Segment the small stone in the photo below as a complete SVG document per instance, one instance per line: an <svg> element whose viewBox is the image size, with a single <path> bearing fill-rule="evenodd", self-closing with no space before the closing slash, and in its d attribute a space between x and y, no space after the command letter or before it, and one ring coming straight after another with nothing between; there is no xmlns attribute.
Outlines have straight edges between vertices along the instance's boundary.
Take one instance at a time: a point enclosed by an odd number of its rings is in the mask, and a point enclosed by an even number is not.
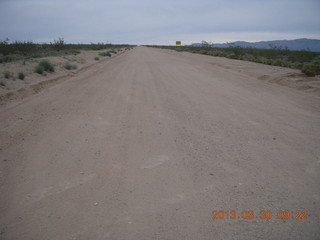
<svg viewBox="0 0 320 240"><path fill-rule="evenodd" d="M99 204L96 202L95 201L94 206L97 206Z"/></svg>
<svg viewBox="0 0 320 240"><path fill-rule="evenodd" d="M81 172L79 173L83 175L84 173L85 172Z"/></svg>

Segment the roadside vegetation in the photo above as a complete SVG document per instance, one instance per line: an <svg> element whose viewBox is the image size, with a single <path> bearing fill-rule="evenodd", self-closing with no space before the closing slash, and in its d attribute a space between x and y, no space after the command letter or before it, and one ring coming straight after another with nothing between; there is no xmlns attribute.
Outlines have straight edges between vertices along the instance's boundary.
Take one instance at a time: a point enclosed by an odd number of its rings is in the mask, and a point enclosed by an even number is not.
<svg viewBox="0 0 320 240"><path fill-rule="evenodd" d="M4 78L8 79L13 77L13 74L11 72L7 71L5 71L3 75L4 75Z"/></svg>
<svg viewBox="0 0 320 240"><path fill-rule="evenodd" d="M49 72L54 72L54 66L50 61L46 60L42 60L42 62L41 60L37 66L36 65L35 72L39 74L43 74L45 71L51 73Z"/></svg>
<svg viewBox="0 0 320 240"><path fill-rule="evenodd" d="M69 63L70 62L68 62L64 64L63 67L68 70L77 69L77 65Z"/></svg>
<svg viewBox="0 0 320 240"><path fill-rule="evenodd" d="M107 56L111 57L111 52L109 51L105 52L100 52L99 55L102 56Z"/></svg>
<svg viewBox="0 0 320 240"><path fill-rule="evenodd" d="M26 75L22 72L20 72L18 73L18 77L20 80L24 80L25 76Z"/></svg>
<svg viewBox="0 0 320 240"><path fill-rule="evenodd" d="M207 55L248 61L260 63L269 65L285 67L299 69L308 76L314 76L320 74L320 52L313 52L305 50L299 51L292 51L285 48L280 48L274 47L271 49L267 49L245 48L230 45L230 47L226 48L218 48L207 46L195 47L197 46L151 46L155 47L175 50L178 51L183 51Z"/></svg>
<svg viewBox="0 0 320 240"><path fill-rule="evenodd" d="M54 72L58 75L61 70L73 70L82 67L83 64L89 64L93 59L98 60L103 57L110 57L114 54L125 49L128 50L135 46L132 45L122 44L98 43L84 44L70 44L65 42L63 38L59 38L50 43L35 43L31 41L20 41L0 40L0 94L25 86L22 84L31 84L34 79L41 77ZM17 79L22 80L28 79L28 82L18 81L13 82ZM34 73L38 73L32 77L28 76Z"/></svg>
<svg viewBox="0 0 320 240"><path fill-rule="evenodd" d="M133 46L122 44L117 45L106 43L77 44L69 44L65 43L63 38L59 38L52 43L45 43L41 44L30 41L20 41L10 42L8 39L0 42L0 63L5 63L23 59L38 58L52 56L75 55L79 54L81 50L103 50L107 49L111 51L110 53L115 52L120 49L125 48L127 49Z"/></svg>

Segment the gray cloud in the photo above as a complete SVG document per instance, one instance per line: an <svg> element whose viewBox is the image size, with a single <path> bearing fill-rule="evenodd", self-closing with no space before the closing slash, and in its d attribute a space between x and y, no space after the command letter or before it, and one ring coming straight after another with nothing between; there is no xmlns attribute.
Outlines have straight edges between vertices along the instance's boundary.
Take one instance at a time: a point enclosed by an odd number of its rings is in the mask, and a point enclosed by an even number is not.
<svg viewBox="0 0 320 240"><path fill-rule="evenodd" d="M217 42L239 40L266 40L277 39L306 37L313 38L320 38L320 18L318 13L320 9L320 4L318 0L271 0L267 1L257 0L204 0L200 1L180 0L134 0L94 0L90 1L80 0L0 0L0 40L8 37L13 40L51 41L59 37L64 37L67 42L102 42L146 44L168 44L179 38L186 43L195 42L203 39Z"/></svg>

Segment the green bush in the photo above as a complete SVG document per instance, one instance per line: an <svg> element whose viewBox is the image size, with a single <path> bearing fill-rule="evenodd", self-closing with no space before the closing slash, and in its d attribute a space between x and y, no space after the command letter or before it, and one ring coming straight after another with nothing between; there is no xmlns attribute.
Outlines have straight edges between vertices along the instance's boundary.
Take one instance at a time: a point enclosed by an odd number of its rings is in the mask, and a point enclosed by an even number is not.
<svg viewBox="0 0 320 240"><path fill-rule="evenodd" d="M209 52L206 50L201 50L196 53L203 54L207 54Z"/></svg>
<svg viewBox="0 0 320 240"><path fill-rule="evenodd" d="M39 74L43 74L44 70L44 67L39 65L38 64L35 68L35 72Z"/></svg>
<svg viewBox="0 0 320 240"><path fill-rule="evenodd" d="M238 59L237 55L234 53L230 53L232 54L227 55L227 58L234 59Z"/></svg>
<svg viewBox="0 0 320 240"><path fill-rule="evenodd" d="M292 63L292 68L299 69L301 70L303 68L304 64L302 63Z"/></svg>
<svg viewBox="0 0 320 240"><path fill-rule="evenodd" d="M67 63L65 63L63 67L68 70L75 69L77 69L77 66L73 64Z"/></svg>
<svg viewBox="0 0 320 240"><path fill-rule="evenodd" d="M288 67L290 66L290 63L285 60L281 59L275 59L274 64L275 66Z"/></svg>
<svg viewBox="0 0 320 240"><path fill-rule="evenodd" d="M100 52L99 55L102 56L107 56L111 57L111 52Z"/></svg>
<svg viewBox="0 0 320 240"><path fill-rule="evenodd" d="M304 64L304 65L301 70L302 72L308 76L312 76L319 75L320 73L320 61L315 61L315 62Z"/></svg>
<svg viewBox="0 0 320 240"><path fill-rule="evenodd" d="M73 55L76 55L80 53L80 51L75 49L71 49L70 51L69 49L69 53Z"/></svg>
<svg viewBox="0 0 320 240"><path fill-rule="evenodd" d="M23 72L19 72L18 74L18 78L21 80L24 80L25 76Z"/></svg>
<svg viewBox="0 0 320 240"><path fill-rule="evenodd" d="M260 56L253 58L253 61L259 63L264 63L262 64L267 63L267 59L261 56Z"/></svg>
<svg viewBox="0 0 320 240"><path fill-rule="evenodd" d="M52 63L47 60L43 60L38 64L42 66L43 66L45 71L50 72L54 72L54 67Z"/></svg>
<svg viewBox="0 0 320 240"><path fill-rule="evenodd" d="M9 71L5 71L4 73L4 77L7 79L9 79L11 76L12 75Z"/></svg>
<svg viewBox="0 0 320 240"><path fill-rule="evenodd" d="M11 62L17 59L14 55L6 55L4 56L0 56L0 63L4 63Z"/></svg>
<svg viewBox="0 0 320 240"><path fill-rule="evenodd" d="M41 62L36 66L35 71L36 72L40 74L43 74L44 71L49 72L54 72L54 66L50 61L46 60L41 60L43 61L39 61Z"/></svg>
<svg viewBox="0 0 320 240"><path fill-rule="evenodd" d="M228 55L224 52L219 52L218 51L217 56L222 57L226 57Z"/></svg>

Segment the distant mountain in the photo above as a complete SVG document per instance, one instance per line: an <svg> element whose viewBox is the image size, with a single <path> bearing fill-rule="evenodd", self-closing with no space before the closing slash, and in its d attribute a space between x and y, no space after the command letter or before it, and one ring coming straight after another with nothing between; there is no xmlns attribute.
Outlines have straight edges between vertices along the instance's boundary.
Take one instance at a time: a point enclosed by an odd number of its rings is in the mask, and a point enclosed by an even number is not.
<svg viewBox="0 0 320 240"><path fill-rule="evenodd" d="M309 39L303 38L305 39L287 40L280 40L268 41L252 42L238 41L230 43L214 44L211 46L215 47L219 47L223 48L231 46L248 47L256 48L261 49L269 49L277 47L277 48L281 47L282 48L287 48L290 50L308 50L316 52L320 52L320 40L313 39ZM195 43L191 45L194 46L202 46L202 44L200 43Z"/></svg>

